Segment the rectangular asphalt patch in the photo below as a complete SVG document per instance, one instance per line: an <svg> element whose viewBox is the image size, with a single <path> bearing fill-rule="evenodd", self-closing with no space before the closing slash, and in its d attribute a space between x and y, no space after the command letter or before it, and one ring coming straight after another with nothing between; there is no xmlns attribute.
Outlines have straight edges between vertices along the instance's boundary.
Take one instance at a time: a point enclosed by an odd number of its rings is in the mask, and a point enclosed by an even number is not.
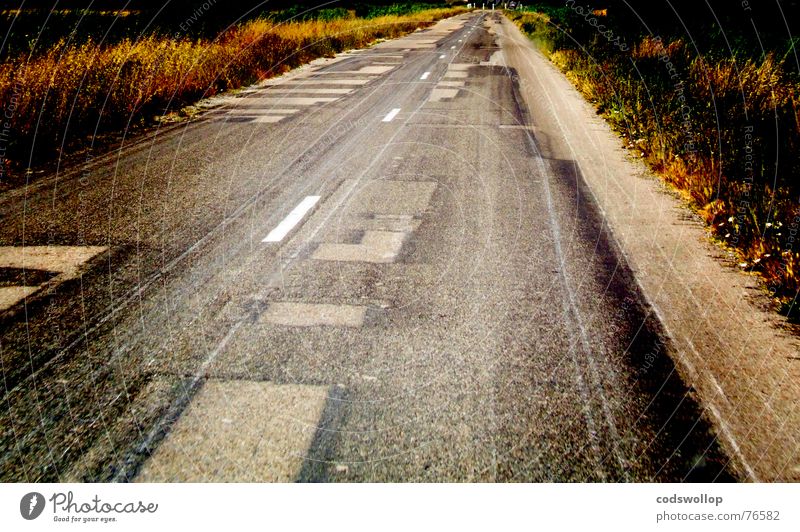
<svg viewBox="0 0 800 532"><path fill-rule="evenodd" d="M303 327L320 326L359 327L363 325L365 319L367 307L342 304L323 304L292 302L271 302L267 308L259 317L259 322L287 326Z"/></svg>
<svg viewBox="0 0 800 532"><path fill-rule="evenodd" d="M314 260L384 263L393 262L400 252L407 233L384 231L366 231L361 242L357 244L323 243L317 248L312 256Z"/></svg>
<svg viewBox="0 0 800 532"><path fill-rule="evenodd" d="M264 382L209 380L201 389L141 470L136 480L140 482L289 482L294 480L301 469L307 452L312 442L328 396L328 387L298 384L276 384Z"/></svg>

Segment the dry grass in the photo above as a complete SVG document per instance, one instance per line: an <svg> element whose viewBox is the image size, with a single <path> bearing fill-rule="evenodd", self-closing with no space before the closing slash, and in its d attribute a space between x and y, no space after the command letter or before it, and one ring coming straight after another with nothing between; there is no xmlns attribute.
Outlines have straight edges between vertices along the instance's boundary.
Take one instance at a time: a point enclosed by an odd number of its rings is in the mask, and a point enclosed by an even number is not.
<svg viewBox="0 0 800 532"><path fill-rule="evenodd" d="M0 99L9 118L0 140L3 144L1 178L7 177L8 169L24 169L29 160L40 161L57 155L64 149L80 146L99 133L119 131L147 122L156 116L227 89L240 87L280 73L319 57L328 57L343 50L365 46L378 39L395 38L462 11L457 8L428 10L405 16L389 16L367 19L354 18L283 23L276 25L266 20L254 20L229 30L215 40L173 39L151 36L132 41L128 40L109 46L94 42L74 46L61 42L43 54L32 58L22 57L0 64Z"/></svg>
<svg viewBox="0 0 800 532"><path fill-rule="evenodd" d="M706 220L718 240L737 252L744 269L761 273L774 293L788 303L797 296L800 286L800 90L797 80L788 76L783 64L770 54L757 59L713 58L692 55L692 50L680 39L666 42L646 37L633 44L629 54L618 53L592 31L581 41L589 55L552 26L547 14L509 14L535 41L547 43L543 49L588 100L592 101L624 138L626 146L642 157L668 182L675 186ZM560 18L561 28L569 23Z"/></svg>

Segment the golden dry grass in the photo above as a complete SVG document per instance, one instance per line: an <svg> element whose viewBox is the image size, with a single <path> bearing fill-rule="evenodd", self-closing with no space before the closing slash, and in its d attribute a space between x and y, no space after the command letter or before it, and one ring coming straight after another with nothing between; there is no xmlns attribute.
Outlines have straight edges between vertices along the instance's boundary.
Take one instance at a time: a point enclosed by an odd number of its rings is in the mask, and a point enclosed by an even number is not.
<svg viewBox="0 0 800 532"><path fill-rule="evenodd" d="M753 271L760 272L776 295L788 302L800 292L800 86L796 78L789 77L783 64L772 53L759 57L701 57L680 38L666 42L647 36L634 43L628 55L618 53L594 33L584 40L582 49L553 28L548 15L541 13L510 13L512 19L537 42L544 43L543 50L588 100L593 102L624 138L625 144L639 155L698 210L720 242L739 252L739 261Z"/></svg>
<svg viewBox="0 0 800 532"><path fill-rule="evenodd" d="M18 170L31 156L38 161L58 154L62 148L79 146L98 133L120 131L197 100L228 89L240 87L280 73L319 57L330 56L343 50L365 46L377 40L397 37L461 12L461 8L428 10L404 16L389 16L367 19L320 20L275 24L267 20L254 20L231 29L214 40L191 40L148 36L134 41L126 40L113 45L90 42L75 46L61 42L36 58L20 57L0 64L0 99L7 114L1 156L3 174L15 164Z"/></svg>

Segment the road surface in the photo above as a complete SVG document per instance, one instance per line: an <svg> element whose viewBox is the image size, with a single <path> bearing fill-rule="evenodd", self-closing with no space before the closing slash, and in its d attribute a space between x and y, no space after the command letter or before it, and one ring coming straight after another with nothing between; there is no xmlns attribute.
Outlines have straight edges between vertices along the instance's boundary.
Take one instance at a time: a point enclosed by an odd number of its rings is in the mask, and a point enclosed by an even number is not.
<svg viewBox="0 0 800 532"><path fill-rule="evenodd" d="M477 11L441 22L426 30L305 68L246 91L196 120L160 131L0 197L0 238L3 404L0 414L0 479L10 481L637 481L730 480L734 476L700 408L666 354L667 339L647 307L574 162L545 156L546 141L519 93L520 74L499 45L500 15Z"/></svg>

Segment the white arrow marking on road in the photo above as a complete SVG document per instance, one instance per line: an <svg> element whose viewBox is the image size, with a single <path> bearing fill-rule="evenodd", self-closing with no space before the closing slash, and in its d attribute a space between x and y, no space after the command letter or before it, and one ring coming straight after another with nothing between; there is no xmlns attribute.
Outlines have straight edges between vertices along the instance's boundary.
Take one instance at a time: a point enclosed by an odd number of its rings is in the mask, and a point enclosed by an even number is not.
<svg viewBox="0 0 800 532"><path fill-rule="evenodd" d="M261 242L279 242L294 228L319 200L321 196L308 196L298 204L280 224L271 231Z"/></svg>
<svg viewBox="0 0 800 532"><path fill-rule="evenodd" d="M382 121L385 122L391 122L400 111L402 109L398 108L394 108L384 117Z"/></svg>

